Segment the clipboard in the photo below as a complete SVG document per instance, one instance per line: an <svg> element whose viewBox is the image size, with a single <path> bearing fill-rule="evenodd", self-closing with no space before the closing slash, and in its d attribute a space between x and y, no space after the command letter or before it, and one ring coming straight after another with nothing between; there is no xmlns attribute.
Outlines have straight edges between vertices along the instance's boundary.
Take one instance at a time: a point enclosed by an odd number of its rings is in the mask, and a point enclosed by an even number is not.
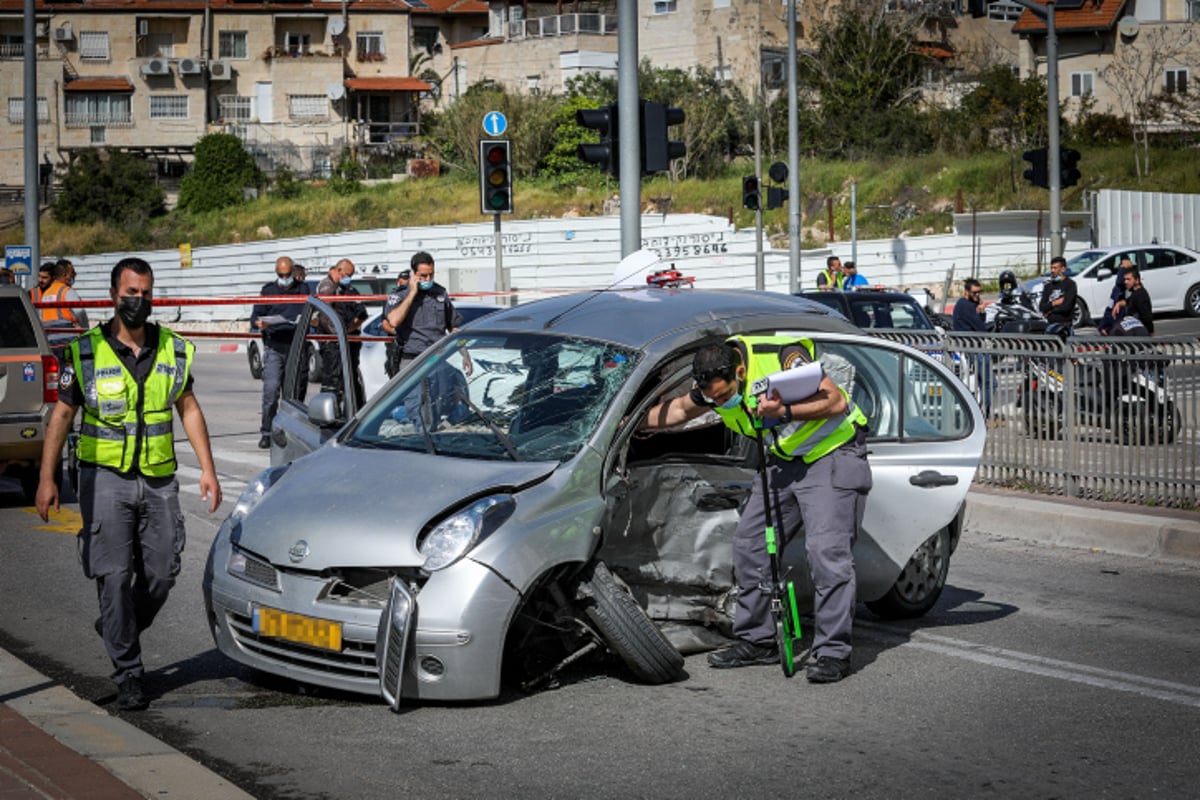
<svg viewBox="0 0 1200 800"><path fill-rule="evenodd" d="M801 401L811 396L818 390L824 375L824 369L818 360L768 375L755 382L752 388L753 395L768 394L773 390L777 391L782 401L789 404Z"/></svg>

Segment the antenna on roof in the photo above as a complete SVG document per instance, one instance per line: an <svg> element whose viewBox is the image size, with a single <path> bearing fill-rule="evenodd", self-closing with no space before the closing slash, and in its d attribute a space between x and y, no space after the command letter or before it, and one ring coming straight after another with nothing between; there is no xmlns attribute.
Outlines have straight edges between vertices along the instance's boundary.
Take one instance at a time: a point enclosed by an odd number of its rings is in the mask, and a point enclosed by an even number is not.
<svg viewBox="0 0 1200 800"><path fill-rule="evenodd" d="M604 288L592 292L578 302L553 317L544 324L544 329L549 329L560 319L578 308L600 293L608 291L618 286L637 286L646 284L630 283L630 280L640 273L650 274L650 267L661 264L661 260L657 253L643 248L623 258L616 269L614 281Z"/></svg>

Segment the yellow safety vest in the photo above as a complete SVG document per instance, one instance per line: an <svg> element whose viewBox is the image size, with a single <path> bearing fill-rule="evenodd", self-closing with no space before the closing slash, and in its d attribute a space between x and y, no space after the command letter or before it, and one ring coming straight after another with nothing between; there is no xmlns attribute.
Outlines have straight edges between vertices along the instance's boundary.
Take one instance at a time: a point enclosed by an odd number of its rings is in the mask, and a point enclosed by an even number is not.
<svg viewBox="0 0 1200 800"><path fill-rule="evenodd" d="M111 468L124 473L132 470L135 449L139 453L137 470L148 478L174 475L176 463L173 441L172 409L187 384L195 348L193 344L161 326L153 365L141 388L106 339L100 326L96 326L69 344L66 355L73 365L84 399L78 451L79 461Z"/></svg>
<svg viewBox="0 0 1200 800"><path fill-rule="evenodd" d="M844 274L840 272L834 273L827 269L819 273L825 276L826 280L825 287L830 288L842 289L844 281ZM818 289L822 285L818 283Z"/></svg>
<svg viewBox="0 0 1200 800"><path fill-rule="evenodd" d="M847 400L848 408L846 412L826 419L793 421L763 430L759 419L751 415L749 410L755 402L753 397L745 397L734 409L715 408L727 427L745 436L756 437L762 433L769 434L771 452L785 461L800 457L805 463L812 463L854 438L856 425L867 426L867 417L850 399L846 389L838 387ZM725 341L739 347L746 369L745 387L752 387L758 379L787 368L798 358L807 364L815 359L815 349L811 340L784 336L734 336Z"/></svg>

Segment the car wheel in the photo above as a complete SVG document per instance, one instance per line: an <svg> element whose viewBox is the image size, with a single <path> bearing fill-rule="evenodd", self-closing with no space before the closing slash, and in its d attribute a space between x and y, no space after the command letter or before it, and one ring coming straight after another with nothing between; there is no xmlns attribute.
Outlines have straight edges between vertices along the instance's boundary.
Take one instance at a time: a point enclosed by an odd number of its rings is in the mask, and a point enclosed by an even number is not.
<svg viewBox="0 0 1200 800"><path fill-rule="evenodd" d="M889 619L913 618L923 615L933 607L943 590L947 578L951 549L950 528L944 527L928 538L916 551L905 566L896 582L886 595L877 600L866 602L867 607L878 616Z"/></svg>
<svg viewBox="0 0 1200 800"><path fill-rule="evenodd" d="M308 346L308 380L312 383L320 383L323 377L322 372L322 363L319 351L317 347L310 343Z"/></svg>
<svg viewBox="0 0 1200 800"><path fill-rule="evenodd" d="M1185 295L1184 302L1184 309L1189 316L1195 317L1200 316L1200 284L1196 284L1189 288Z"/></svg>
<svg viewBox="0 0 1200 800"><path fill-rule="evenodd" d="M1077 328L1087 325L1091 322L1088 309L1085 301L1077 298L1073 314L1072 321L1072 325Z"/></svg>
<svg viewBox="0 0 1200 800"><path fill-rule="evenodd" d="M247 346L247 356L249 364L250 373L254 379L262 379L263 373L263 363L261 351L256 340L250 340Z"/></svg>
<svg viewBox="0 0 1200 800"><path fill-rule="evenodd" d="M610 649L621 658L638 679L647 684L660 684L678 680L683 677L683 657L638 603L624 583L614 576L603 562L595 561L585 569L576 595L588 619L596 628Z"/></svg>

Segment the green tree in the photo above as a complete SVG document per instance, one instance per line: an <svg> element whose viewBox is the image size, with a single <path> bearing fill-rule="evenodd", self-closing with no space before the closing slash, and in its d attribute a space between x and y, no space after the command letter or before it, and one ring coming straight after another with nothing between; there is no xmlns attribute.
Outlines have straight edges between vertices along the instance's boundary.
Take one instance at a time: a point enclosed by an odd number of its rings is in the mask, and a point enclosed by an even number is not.
<svg viewBox="0 0 1200 800"><path fill-rule="evenodd" d="M156 183L152 168L144 161L130 154L119 151L88 149L79 152L67 170L52 206L55 216L59 221L70 224L110 223L126 227L138 227L151 218L165 214L164 190Z"/></svg>
<svg viewBox="0 0 1200 800"><path fill-rule="evenodd" d="M204 136L197 142L193 164L181 181L179 208L198 213L225 208L242 203L245 198L244 187L257 187L262 181L262 176L253 159L244 149L240 139L230 134L215 133Z"/></svg>

